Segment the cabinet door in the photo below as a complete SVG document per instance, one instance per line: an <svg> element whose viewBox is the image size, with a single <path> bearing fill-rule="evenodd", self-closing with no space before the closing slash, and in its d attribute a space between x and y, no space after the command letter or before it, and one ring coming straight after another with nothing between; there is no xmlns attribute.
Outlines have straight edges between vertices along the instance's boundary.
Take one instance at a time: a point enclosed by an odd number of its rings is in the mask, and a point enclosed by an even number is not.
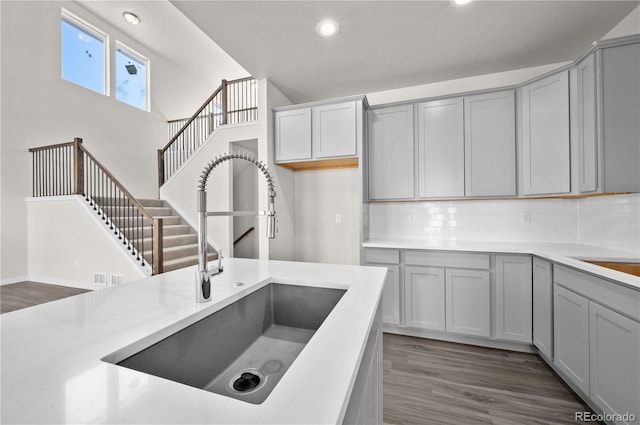
<svg viewBox="0 0 640 425"><path fill-rule="evenodd" d="M495 319L496 323L496 338L500 339L523 342L531 344L532 340L532 260L530 256L507 256L497 255L496 260L495 278L496 286Z"/></svg>
<svg viewBox="0 0 640 425"><path fill-rule="evenodd" d="M522 144L523 194L530 195L568 193L570 189L570 157L568 72L563 72L533 83L522 88Z"/></svg>
<svg viewBox="0 0 640 425"><path fill-rule="evenodd" d="M334 104L314 107L312 111L312 120L313 158L327 158L345 156L355 156L357 153L357 147L356 102L348 102L346 103Z"/></svg>
<svg viewBox="0 0 640 425"><path fill-rule="evenodd" d="M464 97L465 161L465 196L511 196L516 195L516 156L515 125L515 110L514 91L500 92Z"/></svg>
<svg viewBox="0 0 640 425"><path fill-rule="evenodd" d="M463 98L458 98L444 100L425 102L418 104L418 177L419 197L423 198L436 197L451 197L464 196L464 139Z"/></svg>
<svg viewBox="0 0 640 425"><path fill-rule="evenodd" d="M463 270L447 269L445 274L446 290L446 331L456 333L486 337L490 337L490 274L486 271Z"/></svg>
<svg viewBox="0 0 640 425"><path fill-rule="evenodd" d="M595 60L593 54L576 66L577 102L578 170L579 180L578 184L580 193L591 192L598 190L598 149L596 127L596 91Z"/></svg>
<svg viewBox="0 0 640 425"><path fill-rule="evenodd" d="M580 390L589 395L589 316L587 299L560 286L554 284L554 363Z"/></svg>
<svg viewBox="0 0 640 425"><path fill-rule="evenodd" d="M640 154L640 42L616 47L602 49L602 91L603 119L602 123L603 146L604 192L640 192L640 169L638 165Z"/></svg>
<svg viewBox="0 0 640 425"><path fill-rule="evenodd" d="M281 111L275 113L275 161L280 162L311 159L311 108L302 108L300 109Z"/></svg>
<svg viewBox="0 0 640 425"><path fill-rule="evenodd" d="M414 267L405 267L405 310L406 326L445 331L445 280L444 269L440 268Z"/></svg>
<svg viewBox="0 0 640 425"><path fill-rule="evenodd" d="M368 110L368 189L369 199L375 200L390 199L408 199L414 197L414 149L413 126L413 105L408 105Z"/></svg>
<svg viewBox="0 0 640 425"><path fill-rule="evenodd" d="M553 296L552 267L551 263L537 258L533 260L533 343L547 359L553 360Z"/></svg>
<svg viewBox="0 0 640 425"><path fill-rule="evenodd" d="M640 415L640 324L594 302L589 303L590 355L590 397L604 412L612 414L623 414L627 413L635 415L637 421L623 422L619 423L640 423Z"/></svg>
<svg viewBox="0 0 640 425"><path fill-rule="evenodd" d="M383 319L384 323L399 325L400 323L400 291L399 270L399 266L388 266L388 271L383 292Z"/></svg>

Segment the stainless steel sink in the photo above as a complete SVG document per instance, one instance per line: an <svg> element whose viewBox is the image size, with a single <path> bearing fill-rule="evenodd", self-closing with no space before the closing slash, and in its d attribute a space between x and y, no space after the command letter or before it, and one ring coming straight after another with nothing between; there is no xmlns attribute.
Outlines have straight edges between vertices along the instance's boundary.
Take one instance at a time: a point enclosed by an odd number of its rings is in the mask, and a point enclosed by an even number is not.
<svg viewBox="0 0 640 425"><path fill-rule="evenodd" d="M102 359L121 366L255 404L261 404L268 396L344 294L345 290L284 284L271 283L226 307L138 352L121 361L112 361L123 357L116 352Z"/></svg>

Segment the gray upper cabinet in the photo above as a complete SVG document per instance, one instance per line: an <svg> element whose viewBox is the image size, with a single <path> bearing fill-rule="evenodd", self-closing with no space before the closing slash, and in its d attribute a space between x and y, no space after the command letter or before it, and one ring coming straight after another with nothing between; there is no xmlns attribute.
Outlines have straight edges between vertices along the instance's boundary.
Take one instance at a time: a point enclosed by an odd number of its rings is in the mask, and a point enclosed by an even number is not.
<svg viewBox="0 0 640 425"><path fill-rule="evenodd" d="M522 119L522 171L523 195L540 195L569 193L571 189L570 184L570 151L569 128L569 94L568 71L564 71L534 82L523 87L521 93Z"/></svg>
<svg viewBox="0 0 640 425"><path fill-rule="evenodd" d="M418 197L423 198L464 197L464 118L463 97L426 102L418 104L418 119L419 123L418 132Z"/></svg>
<svg viewBox="0 0 640 425"><path fill-rule="evenodd" d="M359 150L358 145L362 137L362 116L363 100L346 100L340 101L334 101L278 108L274 110L275 130L275 162L281 164L342 158L356 158Z"/></svg>
<svg viewBox="0 0 640 425"><path fill-rule="evenodd" d="M640 109L640 43L635 43L602 49L602 129L601 133L603 154L603 192L640 192Z"/></svg>
<svg viewBox="0 0 640 425"><path fill-rule="evenodd" d="M578 64L575 69L577 98L577 118L578 165L578 189L580 193L594 192L599 189L598 178L598 156L596 104L596 82L595 55L590 55Z"/></svg>
<svg viewBox="0 0 640 425"><path fill-rule="evenodd" d="M275 113L275 154L276 162L281 161L306 160L311 159L312 152L311 145L311 107L281 111Z"/></svg>
<svg viewBox="0 0 640 425"><path fill-rule="evenodd" d="M465 195L474 197L493 196L516 196L516 176L515 103L513 90L464 97L465 167Z"/></svg>
<svg viewBox="0 0 640 425"><path fill-rule="evenodd" d="M413 124L413 105L403 105L369 110L368 115L368 195L370 200L405 199L410 199L414 197L414 149Z"/></svg>
<svg viewBox="0 0 640 425"><path fill-rule="evenodd" d="M333 104L315 107L312 110L312 128L313 154L314 158L328 158L346 156L353 156L357 154L356 102L347 102L345 103Z"/></svg>

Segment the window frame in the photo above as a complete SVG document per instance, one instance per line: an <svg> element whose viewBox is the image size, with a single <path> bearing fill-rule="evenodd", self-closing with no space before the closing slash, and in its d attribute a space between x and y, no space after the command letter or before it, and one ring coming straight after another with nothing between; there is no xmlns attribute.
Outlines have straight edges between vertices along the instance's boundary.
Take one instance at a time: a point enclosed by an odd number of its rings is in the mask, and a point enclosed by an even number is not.
<svg viewBox="0 0 640 425"><path fill-rule="evenodd" d="M110 74L110 38L108 34L90 23L64 8L61 8L60 33L60 41L61 77L63 80L87 89L93 92L109 97L111 93ZM104 55L104 71L103 92L98 92L88 87L69 79L64 78L64 70L63 49L64 51L62 32L62 25L63 21L79 30L84 32L92 37L103 40L104 47L103 51Z"/></svg>
<svg viewBox="0 0 640 425"><path fill-rule="evenodd" d="M150 97L150 60L145 56L118 40L116 40L114 54L114 64L116 64L118 51L136 61L144 63L145 67L145 107L144 109L125 101L125 100L118 99L117 89L113 98L120 102L144 111L149 112L151 111L150 104L151 106ZM114 73L115 86L118 87L117 72Z"/></svg>

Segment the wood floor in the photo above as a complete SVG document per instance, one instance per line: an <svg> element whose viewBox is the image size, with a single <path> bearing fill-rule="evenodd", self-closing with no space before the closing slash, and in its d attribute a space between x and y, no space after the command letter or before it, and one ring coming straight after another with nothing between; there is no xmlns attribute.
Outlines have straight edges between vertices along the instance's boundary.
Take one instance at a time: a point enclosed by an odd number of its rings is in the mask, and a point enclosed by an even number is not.
<svg viewBox="0 0 640 425"><path fill-rule="evenodd" d="M0 313L5 313L71 296L77 295L88 291L88 290L70 287L32 282L21 282L13 284L0 285Z"/></svg>
<svg viewBox="0 0 640 425"><path fill-rule="evenodd" d="M514 425L537 424L544 425L581 423L574 420L576 412L590 411L543 361L535 354L514 352L390 334L384 334L384 405L383 414L385 424L497 424Z"/></svg>

